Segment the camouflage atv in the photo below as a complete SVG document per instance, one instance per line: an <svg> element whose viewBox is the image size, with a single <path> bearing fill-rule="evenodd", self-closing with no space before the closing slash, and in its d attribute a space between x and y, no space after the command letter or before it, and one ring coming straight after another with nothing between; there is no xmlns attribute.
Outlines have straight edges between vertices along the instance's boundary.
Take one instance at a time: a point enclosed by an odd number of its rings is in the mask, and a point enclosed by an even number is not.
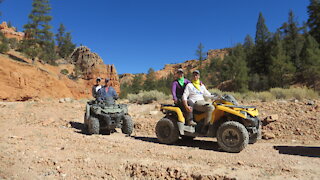
<svg viewBox="0 0 320 180"><path fill-rule="evenodd" d="M116 104L112 98L104 101L92 100L94 101L88 101L86 107L86 111L84 117L84 124L89 134L98 134L103 131L109 134L115 131L115 128L121 128L123 134L131 135L133 131L133 122L128 112L128 108L126 104Z"/></svg>

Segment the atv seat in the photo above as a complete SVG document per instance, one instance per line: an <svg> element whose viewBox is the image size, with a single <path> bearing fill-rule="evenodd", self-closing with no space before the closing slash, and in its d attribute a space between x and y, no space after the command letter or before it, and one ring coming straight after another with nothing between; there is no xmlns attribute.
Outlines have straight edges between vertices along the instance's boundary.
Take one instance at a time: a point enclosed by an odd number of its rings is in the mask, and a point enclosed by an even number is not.
<svg viewBox="0 0 320 180"><path fill-rule="evenodd" d="M167 106L175 107L177 105L171 104L161 104L161 107L169 107Z"/></svg>

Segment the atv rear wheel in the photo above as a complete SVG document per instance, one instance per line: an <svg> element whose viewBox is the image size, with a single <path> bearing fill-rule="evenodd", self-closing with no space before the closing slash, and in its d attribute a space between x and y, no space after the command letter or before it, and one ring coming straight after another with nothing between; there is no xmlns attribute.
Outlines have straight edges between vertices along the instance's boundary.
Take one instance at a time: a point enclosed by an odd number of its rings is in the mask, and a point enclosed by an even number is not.
<svg viewBox="0 0 320 180"><path fill-rule="evenodd" d="M171 120L167 118L162 118L156 125L156 135L159 141L159 142L169 144L171 144L175 142L179 139L179 131L176 123Z"/></svg>
<svg viewBox="0 0 320 180"><path fill-rule="evenodd" d="M99 119L91 116L88 120L88 130L89 134L99 134L100 128L100 124Z"/></svg>
<svg viewBox="0 0 320 180"><path fill-rule="evenodd" d="M217 141L219 145L224 151L231 152L239 152L245 148L248 144L249 140L249 136L248 132L245 127L241 123L233 121L229 121L224 123L218 128L217 135Z"/></svg>
<svg viewBox="0 0 320 180"><path fill-rule="evenodd" d="M122 129L121 127L122 133L126 134L131 135L133 131L134 124L130 116L128 115L124 115L123 120Z"/></svg>

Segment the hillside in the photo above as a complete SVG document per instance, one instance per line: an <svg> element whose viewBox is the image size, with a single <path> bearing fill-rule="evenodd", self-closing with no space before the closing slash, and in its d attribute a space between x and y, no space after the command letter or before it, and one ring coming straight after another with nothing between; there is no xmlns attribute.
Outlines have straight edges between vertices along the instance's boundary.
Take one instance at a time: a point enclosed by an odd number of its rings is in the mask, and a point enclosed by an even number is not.
<svg viewBox="0 0 320 180"><path fill-rule="evenodd" d="M199 61L194 59L192 60L187 60L181 63L173 64L165 64L163 69L156 71L155 70L155 75L156 79L159 79L167 77L171 74L174 74L175 70L179 68L181 68L185 70L186 71L188 70L192 72L193 70L201 68L199 66ZM224 48L226 49L213 49L208 51L207 55L207 59L203 60L202 65L203 66L204 66L211 62L209 61L213 58L224 58L228 53L228 48ZM120 84L127 83L129 83L130 84L136 74L135 74L126 73L119 76L120 80ZM143 74L144 76L147 74Z"/></svg>
<svg viewBox="0 0 320 180"><path fill-rule="evenodd" d="M88 59L84 59L76 58L75 62L78 62L82 64L87 64L88 66L84 66L85 70L85 76L76 80L71 80L67 75L61 74L61 70L67 70L69 75L74 74L73 70L77 64L60 60L65 63L55 66L40 63L39 61L34 62L15 51L10 51L5 55L0 53L0 83L1 87L0 94L0 100L5 101L22 101L32 99L55 98L65 98L67 97L76 99L83 98L91 98L91 87L95 82L95 78L99 76L104 78L106 77L110 78L118 93L120 90L117 73L115 67L112 65L105 65L100 57L95 59L90 56L91 52L86 49L86 52ZM76 54L80 57L84 57L82 55Z"/></svg>

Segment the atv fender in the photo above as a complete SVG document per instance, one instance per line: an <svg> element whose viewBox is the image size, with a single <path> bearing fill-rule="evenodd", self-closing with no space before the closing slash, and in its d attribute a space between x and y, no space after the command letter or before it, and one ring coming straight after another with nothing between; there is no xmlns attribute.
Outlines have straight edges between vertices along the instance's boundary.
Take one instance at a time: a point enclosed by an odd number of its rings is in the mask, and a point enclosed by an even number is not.
<svg viewBox="0 0 320 180"><path fill-rule="evenodd" d="M226 112L227 112L231 114L233 114L240 117L245 119L247 118L246 115L241 113L240 111L234 110L228 107L220 105L218 105L217 104L216 109Z"/></svg>
<svg viewBox="0 0 320 180"><path fill-rule="evenodd" d="M176 113L178 118L178 121L184 124L185 123L185 119L181 110L179 107L162 107L163 111L164 110L172 111Z"/></svg>

